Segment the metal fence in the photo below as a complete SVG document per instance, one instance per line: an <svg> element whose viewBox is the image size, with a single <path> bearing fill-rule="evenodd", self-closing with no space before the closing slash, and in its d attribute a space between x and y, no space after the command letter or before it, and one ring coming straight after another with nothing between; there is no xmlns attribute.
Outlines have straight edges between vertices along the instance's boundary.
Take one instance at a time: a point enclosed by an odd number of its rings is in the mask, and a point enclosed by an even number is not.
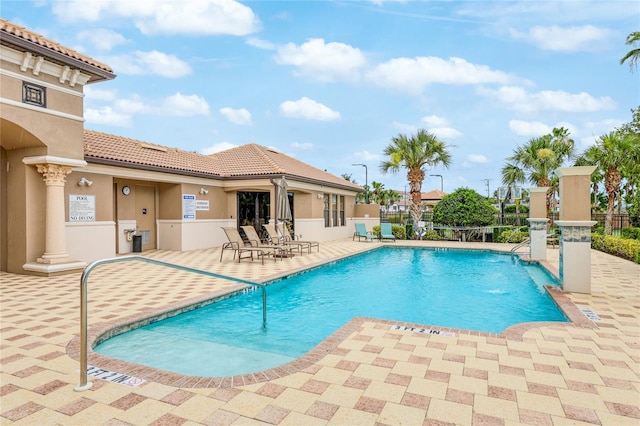
<svg viewBox="0 0 640 426"><path fill-rule="evenodd" d="M514 213L504 213L506 214L497 213L494 222L491 226L528 226L527 213L517 215ZM411 217L408 213L398 212L392 212L392 213L381 211L380 216L381 222L389 222L393 224L402 224L411 223ZM625 212L620 214L614 214L612 220L612 227L613 231L620 231L622 228L630 226L629 215ZM592 213L592 220L598 222L594 227L604 226L606 213ZM433 212L424 212L422 216L422 221L429 223L433 223ZM555 212L549 216L550 224L552 227L555 222L559 220L559 213Z"/></svg>

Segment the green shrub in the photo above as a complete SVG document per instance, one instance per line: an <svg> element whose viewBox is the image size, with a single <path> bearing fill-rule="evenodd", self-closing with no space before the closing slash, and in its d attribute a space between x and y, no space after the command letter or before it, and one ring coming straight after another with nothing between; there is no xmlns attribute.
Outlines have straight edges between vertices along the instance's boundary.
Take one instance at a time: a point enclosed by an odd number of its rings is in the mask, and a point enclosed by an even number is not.
<svg viewBox="0 0 640 426"><path fill-rule="evenodd" d="M496 242L503 243L519 243L523 241L528 237L528 233L524 232L519 229L514 229L510 230L501 231L503 232L497 237Z"/></svg>
<svg viewBox="0 0 640 426"><path fill-rule="evenodd" d="M396 239L405 240L406 238L406 231L404 226L400 225L392 225L392 232Z"/></svg>
<svg viewBox="0 0 640 426"><path fill-rule="evenodd" d="M444 196L440 202L434 207L433 218L434 223L452 226L487 226L493 223L496 210L486 198L482 196L474 190L467 188L459 188L452 193Z"/></svg>
<svg viewBox="0 0 640 426"><path fill-rule="evenodd" d="M423 236L422 240L438 241L441 239L437 231L432 229L430 229L426 231L426 232Z"/></svg>
<svg viewBox="0 0 640 426"><path fill-rule="evenodd" d="M414 239L414 230L412 222L405 225L406 232L405 230L405 235L407 239Z"/></svg>
<svg viewBox="0 0 640 426"><path fill-rule="evenodd" d="M516 205L514 204L509 204L511 205L506 205L504 208L504 213L516 213ZM529 208L525 205L520 205L519 209L519 213L522 214L527 215L529 211Z"/></svg>
<svg viewBox="0 0 640 426"><path fill-rule="evenodd" d="M640 240L632 239L627 239L615 236L596 234L592 233L591 238L591 247L596 250L602 251L640 264Z"/></svg>
<svg viewBox="0 0 640 426"><path fill-rule="evenodd" d="M396 239L402 239L402 240L406 239L406 234L405 227L401 225L392 225L392 232ZM372 229L372 233L374 237L379 239L380 237L380 229L381 229L380 225L375 225Z"/></svg>
<svg viewBox="0 0 640 426"><path fill-rule="evenodd" d="M621 234L622 238L638 240L640 240L640 228L636 227L626 227L621 229Z"/></svg>

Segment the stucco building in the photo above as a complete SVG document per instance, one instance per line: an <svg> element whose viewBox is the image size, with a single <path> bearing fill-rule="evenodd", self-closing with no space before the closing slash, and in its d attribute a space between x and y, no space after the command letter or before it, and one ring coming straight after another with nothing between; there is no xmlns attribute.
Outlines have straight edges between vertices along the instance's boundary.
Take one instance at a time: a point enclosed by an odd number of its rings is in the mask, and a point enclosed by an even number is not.
<svg viewBox="0 0 640 426"><path fill-rule="evenodd" d="M226 239L221 227L252 224L258 227L275 216L275 180L285 176L293 215L292 228L305 239L324 241L352 236L354 220L373 220L378 211L365 205L356 205L355 198L361 187L264 146L250 144L209 156L84 129L83 90L85 85L107 81L117 77L110 67L5 20L0 20L0 270L14 273L50 275L77 270L93 260L132 252L132 234L142 237L142 249L188 250L220 246Z"/></svg>

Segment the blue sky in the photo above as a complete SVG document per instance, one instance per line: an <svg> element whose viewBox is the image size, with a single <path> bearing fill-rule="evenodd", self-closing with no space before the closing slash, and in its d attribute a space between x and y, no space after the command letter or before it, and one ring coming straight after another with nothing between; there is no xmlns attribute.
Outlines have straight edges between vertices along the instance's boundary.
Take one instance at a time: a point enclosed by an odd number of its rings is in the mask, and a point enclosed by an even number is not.
<svg viewBox="0 0 640 426"><path fill-rule="evenodd" d="M466 186L486 195L488 179L491 194L500 184L500 170L515 148L560 126L568 127L579 151L593 143L594 139L631 120L630 109L640 106L640 72L618 62L630 48L624 42L628 33L640 30L640 1L620 1L255 1L241 2L217 0L182 1L118 0L12 1L2 0L0 16L111 66L118 77L112 81L86 86L85 110L86 128L207 154L251 142L268 146L337 175L348 173L360 184L365 184L365 169L352 163L367 164L368 182L383 182L387 188L405 191L406 172L383 175L379 170L383 150L394 136L425 128L450 145L452 164L448 169L434 168L426 174L442 174L445 193ZM422 191L440 188L440 178L427 176Z"/></svg>

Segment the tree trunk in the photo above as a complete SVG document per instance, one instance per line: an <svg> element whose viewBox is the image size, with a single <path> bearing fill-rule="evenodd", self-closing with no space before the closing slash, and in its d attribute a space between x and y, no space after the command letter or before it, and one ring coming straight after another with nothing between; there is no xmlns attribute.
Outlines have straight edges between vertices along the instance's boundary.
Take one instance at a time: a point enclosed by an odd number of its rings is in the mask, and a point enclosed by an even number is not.
<svg viewBox="0 0 640 426"><path fill-rule="evenodd" d="M612 227L613 215L616 198L619 192L621 177L620 172L615 168L609 168L605 174L605 189L608 195L608 200L604 231L606 235L612 235Z"/></svg>
<svg viewBox="0 0 640 426"><path fill-rule="evenodd" d="M424 177L424 172L420 169L408 170L407 177L408 182L409 180L411 200L411 205L410 209L412 218L414 225L414 229L417 229L418 224L421 220L422 216L421 205L421 190L422 184Z"/></svg>

